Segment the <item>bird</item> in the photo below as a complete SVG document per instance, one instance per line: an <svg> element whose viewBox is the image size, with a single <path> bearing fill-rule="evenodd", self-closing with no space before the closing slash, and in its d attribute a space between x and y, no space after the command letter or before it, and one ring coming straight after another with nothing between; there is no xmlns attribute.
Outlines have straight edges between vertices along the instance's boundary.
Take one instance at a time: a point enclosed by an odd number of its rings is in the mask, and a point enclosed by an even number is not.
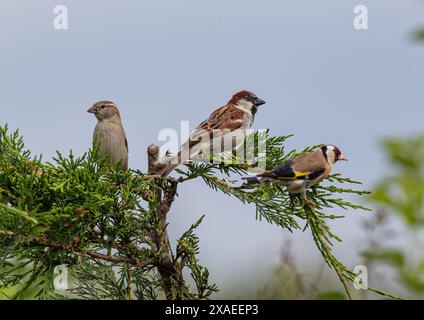
<svg viewBox="0 0 424 320"><path fill-rule="evenodd" d="M288 192L292 194L300 194L304 203L310 207L315 207L316 204L311 200L307 198L306 191L320 182L330 174L333 166L336 162L342 160L347 161L348 159L343 155L338 147L334 145L323 145L323 146L311 152L306 153L284 162L272 170L266 171L256 176L242 178L246 181L245 186L261 183L275 183L279 185L287 187Z"/></svg>
<svg viewBox="0 0 424 320"><path fill-rule="evenodd" d="M128 168L128 144L125 131L123 127L118 107L114 102L105 100L94 103L86 112L94 114L97 119L97 123L94 130L93 137L93 142L98 144L100 157L104 158L110 165L114 166L120 163L122 171L126 171Z"/></svg>
<svg viewBox="0 0 424 320"><path fill-rule="evenodd" d="M220 147L227 144L220 142L227 137L235 138L243 136L245 131L252 127L258 107L266 103L265 101L257 97L253 92L246 90L242 90L233 95L227 104L217 109L204 121L199 124L186 142L181 146L177 155L169 157L164 162L164 167L160 170L158 174L164 177L170 174L179 164L196 159L203 150L208 150L219 142ZM231 149L234 149L232 142ZM230 151L221 149L220 151Z"/></svg>

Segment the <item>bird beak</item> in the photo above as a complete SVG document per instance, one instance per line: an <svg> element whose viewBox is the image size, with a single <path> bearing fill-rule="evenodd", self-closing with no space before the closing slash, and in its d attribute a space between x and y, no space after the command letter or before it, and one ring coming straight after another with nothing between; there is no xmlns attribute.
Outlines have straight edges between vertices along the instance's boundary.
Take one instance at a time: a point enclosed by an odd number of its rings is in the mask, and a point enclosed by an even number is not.
<svg viewBox="0 0 424 320"><path fill-rule="evenodd" d="M92 113L95 114L99 111L98 110L95 106L90 107L87 111L88 113Z"/></svg>
<svg viewBox="0 0 424 320"><path fill-rule="evenodd" d="M348 157L347 159L345 156L341 155L337 158L339 159L337 160L348 161Z"/></svg>
<svg viewBox="0 0 424 320"><path fill-rule="evenodd" d="M265 101L259 98L258 97L255 101L255 105L258 106L262 105L266 103Z"/></svg>

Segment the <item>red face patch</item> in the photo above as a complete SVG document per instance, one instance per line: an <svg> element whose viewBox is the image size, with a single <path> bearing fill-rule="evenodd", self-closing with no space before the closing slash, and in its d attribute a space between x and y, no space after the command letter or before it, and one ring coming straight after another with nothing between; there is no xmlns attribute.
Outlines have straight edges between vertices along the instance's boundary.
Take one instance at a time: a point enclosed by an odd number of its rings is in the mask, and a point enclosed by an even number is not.
<svg viewBox="0 0 424 320"><path fill-rule="evenodd" d="M336 161L338 160L340 155L341 155L341 152L339 148L335 146L334 147L335 157L335 161Z"/></svg>

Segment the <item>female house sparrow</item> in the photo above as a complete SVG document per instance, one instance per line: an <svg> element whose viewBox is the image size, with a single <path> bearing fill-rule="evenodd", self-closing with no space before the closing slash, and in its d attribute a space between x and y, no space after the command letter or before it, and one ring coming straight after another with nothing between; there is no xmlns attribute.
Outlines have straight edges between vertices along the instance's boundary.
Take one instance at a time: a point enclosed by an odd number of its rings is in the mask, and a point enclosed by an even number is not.
<svg viewBox="0 0 424 320"><path fill-rule="evenodd" d="M304 202L309 206L314 207L315 203L306 197L306 190L311 187L317 184L327 177L331 172L333 165L339 160L349 160L342 155L340 150L338 147L331 145L326 145L312 152L301 155L283 163L275 168L271 171L267 171L257 176L244 178L248 185L252 184L268 182L275 183L286 187L290 193L300 193Z"/></svg>
<svg viewBox="0 0 424 320"><path fill-rule="evenodd" d="M233 96L227 104L213 112L208 118L200 124L190 136L188 141L181 146L180 150L176 156L170 158L165 166L158 174L165 176L169 175L179 164L194 158L199 154L201 150L209 149L210 145L218 141L216 139L225 139L225 136L230 134L239 135L243 135L243 130L250 129L254 121L255 115L259 106L265 104L264 100L260 99L252 92L244 90L233 95Z"/></svg>
<svg viewBox="0 0 424 320"><path fill-rule="evenodd" d="M99 144L99 151L100 155L108 160L112 166L120 162L123 170L128 170L128 145L124 128L123 129L119 111L115 103L108 101L99 101L86 111L94 114L98 121L93 134L93 143L95 142Z"/></svg>

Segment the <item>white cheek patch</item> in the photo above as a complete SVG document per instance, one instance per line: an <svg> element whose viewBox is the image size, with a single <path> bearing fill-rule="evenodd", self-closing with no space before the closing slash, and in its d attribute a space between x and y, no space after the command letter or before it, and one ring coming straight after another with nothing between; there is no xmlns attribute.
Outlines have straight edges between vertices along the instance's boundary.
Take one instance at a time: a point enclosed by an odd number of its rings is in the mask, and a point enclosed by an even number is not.
<svg viewBox="0 0 424 320"><path fill-rule="evenodd" d="M335 155L334 148L330 149L330 148L329 146L326 152L327 158L327 160L328 162L333 165L335 162Z"/></svg>
<svg viewBox="0 0 424 320"><path fill-rule="evenodd" d="M241 129L250 129L253 123L253 115L252 113L253 103L249 101L243 99L239 101L239 103L235 107L244 112L244 116L242 120L238 120L242 123Z"/></svg>
<svg viewBox="0 0 424 320"><path fill-rule="evenodd" d="M251 114L252 106L253 108L253 103L249 101L243 99L241 100L240 100L236 106L239 109L250 114Z"/></svg>

